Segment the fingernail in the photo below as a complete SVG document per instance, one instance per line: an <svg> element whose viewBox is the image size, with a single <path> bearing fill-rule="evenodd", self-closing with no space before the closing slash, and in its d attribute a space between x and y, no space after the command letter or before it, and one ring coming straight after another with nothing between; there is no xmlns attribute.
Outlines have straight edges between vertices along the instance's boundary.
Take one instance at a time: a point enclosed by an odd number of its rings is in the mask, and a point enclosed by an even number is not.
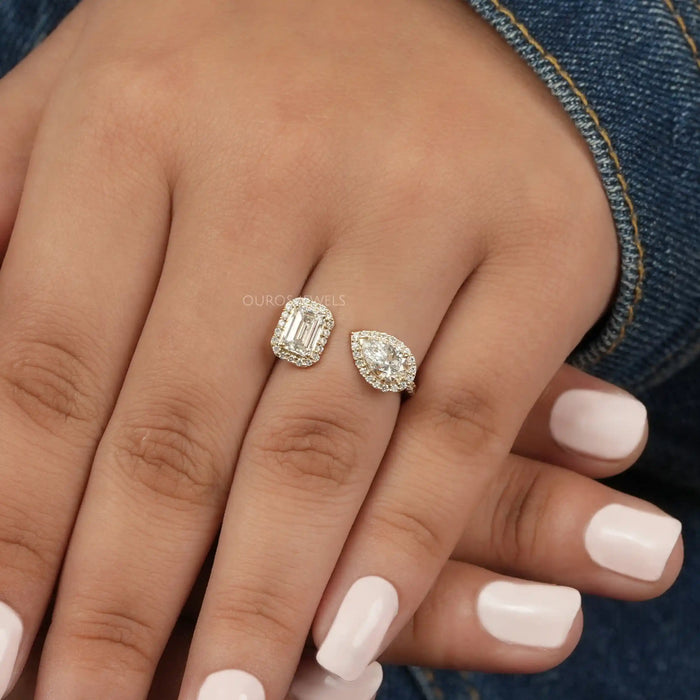
<svg viewBox="0 0 700 700"><path fill-rule="evenodd" d="M621 574L647 581L656 581L661 577L671 554L681 533L682 525L678 520L669 516L644 511L618 504L611 504L598 511L591 520L585 532L585 546L592 559L601 566Z"/></svg>
<svg viewBox="0 0 700 700"><path fill-rule="evenodd" d="M477 615L482 625L489 634L503 642L541 648L557 648L562 646L567 638L581 605L581 596L577 590L563 586L529 583L517 583L506 581L495 581L485 586L480 592L477 602Z"/></svg>
<svg viewBox="0 0 700 700"><path fill-rule="evenodd" d="M550 431L553 439L563 447L577 453L605 460L621 459L630 455L639 445L644 435L647 413L644 404L628 394L614 394L591 390L575 389L562 393L555 402L550 415Z"/></svg>
<svg viewBox="0 0 700 700"><path fill-rule="evenodd" d="M23 632L23 627L21 619L15 611L5 603L0 602L0 697L4 697L9 687L17 659L20 644Z"/></svg>
<svg viewBox="0 0 700 700"><path fill-rule="evenodd" d="M213 673L206 678L198 693L197 700L265 700L265 693L262 685L256 677L244 671L231 669Z"/></svg>
<svg viewBox="0 0 700 700"><path fill-rule="evenodd" d="M393 585L383 578L375 576L369 576L357 580L348 591L339 609L328 633L317 654L316 660L326 670L347 681L357 680L369 664L376 658L388 629L398 613L399 604L397 592Z"/></svg>
<svg viewBox="0 0 700 700"><path fill-rule="evenodd" d="M306 660L300 665L290 690L292 700L371 700L376 694L382 682L383 674L381 665L376 662L370 664L364 671L357 680L349 682L327 672L312 660Z"/></svg>

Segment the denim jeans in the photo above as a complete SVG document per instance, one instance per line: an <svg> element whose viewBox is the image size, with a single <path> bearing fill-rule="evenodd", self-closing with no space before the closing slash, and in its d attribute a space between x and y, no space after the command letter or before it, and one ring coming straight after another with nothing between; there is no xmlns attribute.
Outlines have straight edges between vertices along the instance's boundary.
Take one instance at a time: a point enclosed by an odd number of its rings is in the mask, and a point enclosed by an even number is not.
<svg viewBox="0 0 700 700"><path fill-rule="evenodd" d="M651 443L639 465L611 484L652 501L683 521L687 561L676 585L660 599L640 604L585 597L586 627L582 641L570 659L553 671L529 676L435 671L413 667L389 667L378 700L697 700L700 696L700 84L700 62L696 37L700 37L700 4L695 0L512 0L466 0L518 51L557 96L589 144L607 192L620 240L622 265L618 297L606 318L588 335L571 360L591 372L635 391L650 409ZM0 76L17 62L54 27L77 0L0 0Z"/></svg>

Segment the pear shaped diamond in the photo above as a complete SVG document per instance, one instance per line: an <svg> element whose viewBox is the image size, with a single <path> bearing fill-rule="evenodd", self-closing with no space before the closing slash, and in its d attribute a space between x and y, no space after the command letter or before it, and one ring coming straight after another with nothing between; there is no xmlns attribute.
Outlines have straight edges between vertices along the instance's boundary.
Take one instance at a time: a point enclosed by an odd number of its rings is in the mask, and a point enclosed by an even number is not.
<svg viewBox="0 0 700 700"><path fill-rule="evenodd" d="M416 369L416 360L408 347L394 336L378 331L368 331L364 330L351 333L351 347L354 360L357 367L361 374L370 385L382 391L400 392L405 390L413 394Z"/></svg>

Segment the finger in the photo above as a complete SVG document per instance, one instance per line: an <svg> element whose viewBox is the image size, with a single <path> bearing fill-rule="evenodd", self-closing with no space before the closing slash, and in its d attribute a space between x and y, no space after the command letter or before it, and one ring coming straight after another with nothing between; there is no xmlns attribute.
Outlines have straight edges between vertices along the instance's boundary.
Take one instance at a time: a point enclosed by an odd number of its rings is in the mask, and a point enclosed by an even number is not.
<svg viewBox="0 0 700 700"><path fill-rule="evenodd" d="M530 412L519 433L512 452L537 460L567 467L583 474L596 478L608 477L623 471L632 465L640 456L645 446L648 433L646 409L642 403L626 392L606 382L564 364L551 381Z"/></svg>
<svg viewBox="0 0 700 700"><path fill-rule="evenodd" d="M583 619L580 608L580 596L576 590L568 587L537 583L498 575L476 566L450 560L409 623L398 635L380 658L383 663L419 665L443 669L470 670L494 673L531 673L544 671L558 665L573 651L580 637Z"/></svg>
<svg viewBox="0 0 700 700"><path fill-rule="evenodd" d="M534 401L594 316L595 305L605 303L602 298L590 298L571 311L552 298L552 284L565 298L576 290L572 285L592 261L578 260L567 278L563 274L544 287L532 282L551 272L552 259L523 265L519 252L513 261L507 251L479 266L454 301L421 369L419 392L404 405L391 443L370 493L354 525L320 607L314 626L314 638L319 646L317 659L323 667L347 680L354 678L405 623L424 597L462 534L476 483L496 469L508 453L519 428ZM357 646L353 635L362 628L364 643ZM518 361L511 357L517 337Z"/></svg>
<svg viewBox="0 0 700 700"><path fill-rule="evenodd" d="M110 130L98 128L86 135L74 122L62 122L56 114L45 122L36 145L36 158L29 172L18 218L0 275L0 491L4 497L0 516L0 599L12 610L3 619L7 641L0 655L0 694L13 680L27 655L56 578L97 443L112 408L147 308L161 263L161 250L167 233L169 194L156 168L143 152L136 160L125 141L115 149Z"/></svg>
<svg viewBox="0 0 700 700"><path fill-rule="evenodd" d="M299 205L301 193L288 186L284 202L277 201L264 210L251 208L246 200L265 201L275 189L272 181L254 183L232 164L243 166L242 158L231 153L220 172L189 170L179 177L171 233L160 283L115 408L99 447L64 567L51 631L44 650L37 697L55 700L80 697L129 698L146 697L156 664L220 525L241 440L273 360L267 337L279 314L278 306L244 303L247 298L259 299L271 290L301 288L319 252L309 245L302 249L295 243L309 232L310 213ZM274 255L270 255L270 232L281 231Z"/></svg>
<svg viewBox="0 0 700 700"><path fill-rule="evenodd" d="M179 619L165 649L155 674L148 700L166 700L176 697L187 656L187 651L194 627L194 622L188 619ZM7 700L34 700L37 686L37 679L41 654L48 626L48 620L40 629L28 660L21 675L10 694L6 696Z"/></svg>
<svg viewBox="0 0 700 700"><path fill-rule="evenodd" d="M359 679L352 682L348 682L326 672L315 663L312 655L306 654L300 663L286 700L372 700L375 696L381 685L383 678L383 669L379 663L370 664Z"/></svg>
<svg viewBox="0 0 700 700"><path fill-rule="evenodd" d="M86 11L85 3L81 3L63 21L53 33L0 81L0 254L4 251L15 220L35 135L46 103L59 73L71 52L82 28Z"/></svg>
<svg viewBox="0 0 700 700"><path fill-rule="evenodd" d="M343 305L333 306L337 322L320 361L304 371L282 362L275 366L245 438L225 518L215 563L196 632L180 697L205 699L225 683L233 696L245 689L253 700L264 686L268 700L284 697L303 646L315 610L343 542L371 482L390 435L399 405L398 396L374 391L355 370L349 351L349 330L381 327L407 339L418 358L424 353L441 315L461 282L462 273L454 268L455 251L443 251L444 261L436 261L436 269L446 270L434 284L425 284L425 274L416 273L426 255L353 248L339 246L324 257L303 292L313 298L322 298L333 290L342 290ZM380 274L361 276L358 271L376 269L376 259L386 260ZM416 299L407 314L404 299ZM401 290L401 295L381 293L385 290Z"/></svg>
<svg viewBox="0 0 700 700"><path fill-rule="evenodd" d="M418 610L379 659L383 663L422 666L443 669L482 671L493 673L532 673L547 670L562 662L573 650L579 639L582 627L581 598L576 590L560 586L534 583L502 576L469 564L449 560ZM370 700L377 691L382 678L378 663L370 664L357 680L348 682L330 674L309 658L301 663L290 690L292 700Z"/></svg>
<svg viewBox="0 0 700 700"><path fill-rule="evenodd" d="M584 592L632 600L648 599L664 592L678 576L683 558L680 522L646 502L615 490L569 470L511 456L481 484L475 486L474 495L465 506L469 515L464 534L454 552L456 558L515 575L573 586Z"/></svg>

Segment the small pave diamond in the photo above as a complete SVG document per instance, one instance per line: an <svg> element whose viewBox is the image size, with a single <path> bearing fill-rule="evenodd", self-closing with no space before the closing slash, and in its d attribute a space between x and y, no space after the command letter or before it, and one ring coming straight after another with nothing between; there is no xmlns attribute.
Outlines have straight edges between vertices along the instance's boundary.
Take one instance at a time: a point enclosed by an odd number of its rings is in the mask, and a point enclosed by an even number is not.
<svg viewBox="0 0 700 700"><path fill-rule="evenodd" d="M395 337L388 334L376 331L358 331L351 333L351 347L354 361L361 374L370 385L382 391L400 392L405 391L412 394L415 388L414 381L416 373L416 360L407 346Z"/></svg>
<svg viewBox="0 0 700 700"><path fill-rule="evenodd" d="M334 320L331 311L325 306L308 298L300 297L287 302L271 339L271 346L275 355L296 365L302 367L310 366L319 360L334 324Z"/></svg>

